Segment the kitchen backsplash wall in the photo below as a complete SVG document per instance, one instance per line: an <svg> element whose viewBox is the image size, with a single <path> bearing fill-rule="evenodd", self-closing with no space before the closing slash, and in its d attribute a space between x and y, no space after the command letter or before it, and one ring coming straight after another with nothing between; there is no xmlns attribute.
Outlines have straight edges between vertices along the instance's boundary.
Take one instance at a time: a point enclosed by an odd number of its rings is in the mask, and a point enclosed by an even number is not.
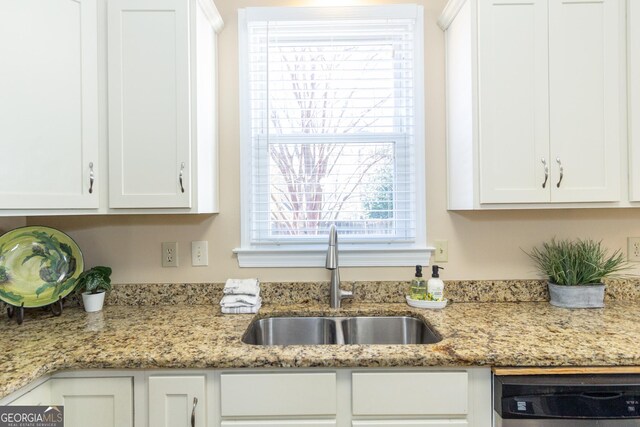
<svg viewBox="0 0 640 427"><path fill-rule="evenodd" d="M4 219L0 221L0 229L6 230L21 225L50 225L68 233L80 244L87 266L110 265L114 268L113 278L116 283L169 283L220 282L229 277L258 277L263 281L310 281L327 280L328 272L322 268L274 269L240 269L232 250L240 244L238 60L237 49L237 8L250 6L323 5L323 0L217 0L216 4L225 22L225 27L219 37L220 139L220 214L211 216L163 215L144 216L46 217ZM611 209L473 212L462 213L446 211L444 48L443 34L436 23L446 0L416 1L425 7L425 62L426 126L427 225L428 241L449 240L449 260L442 275L445 280L533 279L537 277L530 261L521 249L528 249L551 237L588 237L603 241L606 247L626 249L626 236L640 236L640 209ZM410 280L413 271L411 267L401 268L342 268L342 280ZM179 268L162 268L160 264L160 244L164 241L177 241L179 246ZM192 240L207 240L209 244L209 267L191 267L190 252ZM380 1L360 0L352 3L363 4L403 3L406 1Z"/></svg>

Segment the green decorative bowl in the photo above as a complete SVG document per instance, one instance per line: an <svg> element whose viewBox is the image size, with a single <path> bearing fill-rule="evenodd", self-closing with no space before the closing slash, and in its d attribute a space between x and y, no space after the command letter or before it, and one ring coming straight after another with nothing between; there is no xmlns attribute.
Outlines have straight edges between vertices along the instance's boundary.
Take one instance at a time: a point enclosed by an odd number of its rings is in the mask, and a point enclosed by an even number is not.
<svg viewBox="0 0 640 427"><path fill-rule="evenodd" d="M11 230L0 237L0 300L15 306L38 307L48 305L69 294L74 288L76 280L84 269L83 256L77 244L66 234L56 229L40 226L29 226Z"/></svg>

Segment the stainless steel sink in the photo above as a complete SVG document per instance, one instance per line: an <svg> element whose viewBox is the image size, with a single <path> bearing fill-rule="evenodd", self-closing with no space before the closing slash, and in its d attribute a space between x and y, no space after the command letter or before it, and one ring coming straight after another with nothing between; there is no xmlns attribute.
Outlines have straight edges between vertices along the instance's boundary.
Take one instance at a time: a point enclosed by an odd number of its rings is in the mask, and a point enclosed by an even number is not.
<svg viewBox="0 0 640 427"><path fill-rule="evenodd" d="M332 344L336 342L336 327L335 323L331 318L319 317L275 317L259 319L250 324L242 339L243 343L258 345L311 345Z"/></svg>
<svg viewBox="0 0 640 427"><path fill-rule="evenodd" d="M405 316L375 317L361 317L277 317L258 319L250 324L242 339L244 343L255 345L271 346L276 345L305 345L354 344L430 344L439 342L442 338L423 321L416 318Z"/></svg>

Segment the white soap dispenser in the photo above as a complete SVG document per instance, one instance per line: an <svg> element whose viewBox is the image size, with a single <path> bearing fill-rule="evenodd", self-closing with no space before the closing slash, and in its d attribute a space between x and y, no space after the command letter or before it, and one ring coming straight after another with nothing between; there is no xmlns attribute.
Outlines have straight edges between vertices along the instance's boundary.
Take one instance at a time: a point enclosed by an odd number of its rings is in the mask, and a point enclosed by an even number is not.
<svg viewBox="0 0 640 427"><path fill-rule="evenodd" d="M444 299L443 293L444 289L444 283L439 277L439 269L445 269L436 265L432 265L432 274L431 278L427 281L427 299L433 301L443 301Z"/></svg>

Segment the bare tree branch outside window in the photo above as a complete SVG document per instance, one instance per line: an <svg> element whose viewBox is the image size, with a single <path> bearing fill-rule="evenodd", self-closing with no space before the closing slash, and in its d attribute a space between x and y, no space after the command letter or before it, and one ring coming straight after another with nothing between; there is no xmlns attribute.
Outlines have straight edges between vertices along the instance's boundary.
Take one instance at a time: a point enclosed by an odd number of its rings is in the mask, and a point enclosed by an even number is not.
<svg viewBox="0 0 640 427"><path fill-rule="evenodd" d="M327 44L322 41L305 45L299 42L279 43L269 47L269 109L268 113L269 197L269 216L272 235L310 236L326 233L329 223L337 222L346 234L389 233L393 231L394 209L395 143L393 139L374 138L397 131L394 127L394 49L391 43L370 43L359 46L355 42Z"/></svg>

